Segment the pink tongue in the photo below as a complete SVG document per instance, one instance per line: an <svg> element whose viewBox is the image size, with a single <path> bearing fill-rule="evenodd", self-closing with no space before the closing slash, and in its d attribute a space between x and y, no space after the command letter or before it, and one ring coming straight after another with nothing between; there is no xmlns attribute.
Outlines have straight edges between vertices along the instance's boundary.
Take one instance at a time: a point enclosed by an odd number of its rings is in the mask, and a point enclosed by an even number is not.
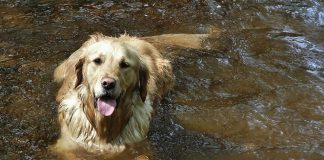
<svg viewBox="0 0 324 160"><path fill-rule="evenodd" d="M104 99L99 98L97 101L97 107L99 108L97 108L100 113L105 116L109 116L113 113L115 108L117 104L116 100L114 99L102 100Z"/></svg>

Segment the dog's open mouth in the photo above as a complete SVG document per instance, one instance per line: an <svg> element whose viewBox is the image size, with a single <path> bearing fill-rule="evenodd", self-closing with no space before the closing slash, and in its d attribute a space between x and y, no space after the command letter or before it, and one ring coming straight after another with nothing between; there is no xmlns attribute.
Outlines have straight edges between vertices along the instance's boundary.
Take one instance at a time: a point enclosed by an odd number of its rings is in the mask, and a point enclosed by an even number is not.
<svg viewBox="0 0 324 160"><path fill-rule="evenodd" d="M96 99L96 103L97 109L102 115L107 116L111 116L116 108L118 104L118 99L112 96L107 95L103 95L105 96L102 96Z"/></svg>

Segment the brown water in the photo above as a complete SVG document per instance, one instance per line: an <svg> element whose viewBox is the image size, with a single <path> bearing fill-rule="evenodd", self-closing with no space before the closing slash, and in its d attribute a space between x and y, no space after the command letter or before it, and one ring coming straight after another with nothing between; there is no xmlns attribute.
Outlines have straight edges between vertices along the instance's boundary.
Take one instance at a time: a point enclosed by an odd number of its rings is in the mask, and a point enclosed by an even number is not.
<svg viewBox="0 0 324 160"><path fill-rule="evenodd" d="M56 119L56 105L54 97L58 87L51 81L54 68L74 51L87 39L89 34L96 32L102 32L107 35L118 35L127 31L130 35L141 36L157 35L167 33L205 33L214 28L219 28L223 31L220 39L216 40L212 38L205 42L203 49L192 49L168 48L166 56L171 59L175 69L176 85L173 91L157 106L147 140L130 148L115 159L133 159L142 154L154 159L324 159L324 4L323 0L276 0L268 1L262 0L252 1L163 1L146 3L141 1L129 3L114 1L109 2L32 0L22 1L0 1L0 159L54 159L59 157L48 150L48 145L53 144L58 137L59 129ZM80 158L89 159L99 158L83 152Z"/></svg>

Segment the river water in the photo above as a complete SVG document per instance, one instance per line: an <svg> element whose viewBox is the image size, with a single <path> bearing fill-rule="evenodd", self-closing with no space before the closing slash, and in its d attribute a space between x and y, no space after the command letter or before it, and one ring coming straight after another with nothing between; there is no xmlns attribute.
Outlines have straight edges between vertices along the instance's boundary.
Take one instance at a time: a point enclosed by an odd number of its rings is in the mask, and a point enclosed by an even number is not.
<svg viewBox="0 0 324 160"><path fill-rule="evenodd" d="M221 30L220 37L207 39L202 49L191 49L168 47L164 54L171 60L175 70L176 84L174 88L161 102L156 108L147 140L130 148L114 159L133 159L138 156L153 159L190 159L194 160L205 159L323 159L324 153L324 0L245 0L237 1L233 0L153 1L122 2L116 1L62 1L44 0L40 1L28 0L0 0L0 155L0 159L55 159L59 157L48 150L48 146L54 143L59 135L59 127L56 120L57 115L55 97L58 86L52 81L53 69L74 51L94 32L101 32L107 35L116 36L125 32L134 36L150 36L169 33L206 33L216 28ZM96 159L103 158L83 152L79 159Z"/></svg>

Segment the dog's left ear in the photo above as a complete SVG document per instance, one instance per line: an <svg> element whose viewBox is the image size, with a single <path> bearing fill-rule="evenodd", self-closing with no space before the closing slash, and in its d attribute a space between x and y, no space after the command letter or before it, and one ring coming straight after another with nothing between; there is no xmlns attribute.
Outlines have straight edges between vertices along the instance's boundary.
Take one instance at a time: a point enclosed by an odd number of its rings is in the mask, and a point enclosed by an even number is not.
<svg viewBox="0 0 324 160"><path fill-rule="evenodd" d="M83 80L83 75L82 70L84 62L84 58L81 58L75 66L75 73L76 77L75 88L81 84Z"/></svg>
<svg viewBox="0 0 324 160"><path fill-rule="evenodd" d="M149 72L147 66L145 64L141 64L139 72L139 86L140 96L143 102L145 102L145 101L147 94L147 88L149 76Z"/></svg>

